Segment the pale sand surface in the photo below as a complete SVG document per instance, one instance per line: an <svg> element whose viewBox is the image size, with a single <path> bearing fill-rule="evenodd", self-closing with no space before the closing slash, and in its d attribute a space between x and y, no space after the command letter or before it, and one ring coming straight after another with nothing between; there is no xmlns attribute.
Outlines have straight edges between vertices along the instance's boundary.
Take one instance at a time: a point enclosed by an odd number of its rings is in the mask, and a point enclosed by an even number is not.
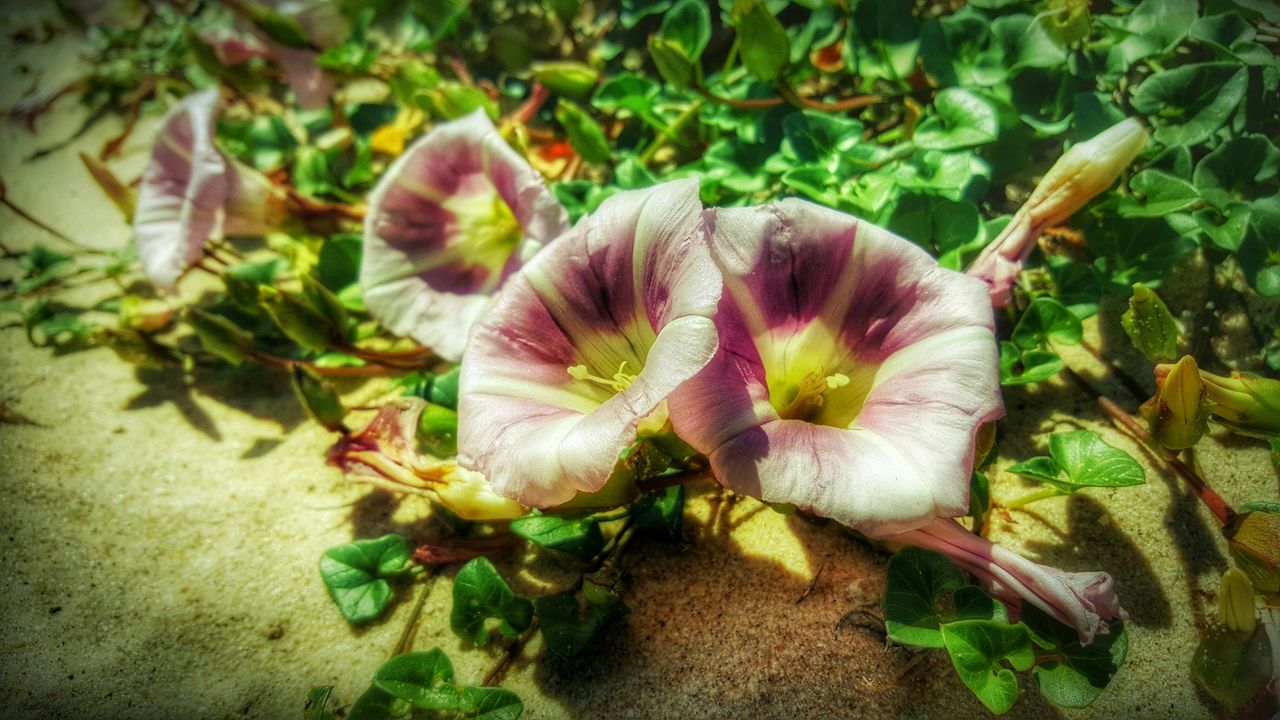
<svg viewBox="0 0 1280 720"><path fill-rule="evenodd" d="M340 702L351 703L395 643L413 602L405 596L386 620L356 631L346 627L324 592L315 567L322 550L353 538L422 530L412 509L347 484L322 459L332 437L304 419L281 374L268 370L197 374L191 381L175 373L137 371L104 348L61 355L29 345L20 327L0 330L0 398L8 420L0 425L0 589L6 613L0 629L0 716L15 718L298 718L307 688L331 683ZM688 506L685 545L635 545L627 563L629 616L575 662L543 659L536 640L503 682L525 700L527 718L593 717L946 718L987 717L939 652L929 652L901 677L913 653L885 646L878 614L887 558L835 527L778 515L751 500L721 502L706 486ZM1214 716L1214 706L1190 682L1189 663L1227 557L1209 516L1170 474L1152 466L1144 487L1044 500L994 523L993 537L1046 563L1069 569L1111 571L1131 616L1129 660L1094 707L1064 714L1082 718L1193 718ZM129 229L84 173L74 151L95 152L118 126L104 122L65 151L24 163L32 150L73 133L84 114L72 100L42 120L37 138L8 123L0 127L0 168L11 199L87 245L108 249L129 242ZM1021 437L1085 426L1150 463L1137 445L1111 428L1086 394L1063 382L1009 390L998 468L1044 451ZM1202 444L1206 477L1234 504L1277 497L1277 477L1262 443L1219 436ZM441 581L432 590L415 648L444 647L463 682L477 682L498 652L464 647L448 630L449 585ZM75 73L70 45L23 50L22 58L47 84ZM113 167L124 178L137 177L147 152L154 119L140 126ZM56 241L0 209L0 238L15 248ZM7 44L2 104L8 105L31 85ZM1041 719L1058 713L1032 690L1008 717ZM544 562L515 580L517 591L530 592L552 572ZM994 494L1007 500L1025 491L1021 481L995 472ZM89 286L61 298L86 305L109 294L110 288ZM1073 352L1070 362L1089 376L1091 356ZM353 395L370 398L377 386L350 385ZM17 273L15 262L0 263L5 278Z"/></svg>

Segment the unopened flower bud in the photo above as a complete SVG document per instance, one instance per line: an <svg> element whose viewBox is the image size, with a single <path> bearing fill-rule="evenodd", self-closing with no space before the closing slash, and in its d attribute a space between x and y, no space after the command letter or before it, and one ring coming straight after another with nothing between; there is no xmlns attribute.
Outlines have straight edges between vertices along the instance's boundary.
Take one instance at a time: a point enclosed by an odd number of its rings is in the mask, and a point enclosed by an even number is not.
<svg viewBox="0 0 1280 720"><path fill-rule="evenodd" d="M299 364L292 364L291 381L294 392L309 416L320 425L333 432L347 432L344 424L345 410L337 393L331 385L313 371Z"/></svg>
<svg viewBox="0 0 1280 720"><path fill-rule="evenodd" d="M254 352L254 342L251 334L225 317L207 312L191 306L187 311L186 320L192 327L205 350L222 358L234 366L238 366L246 357Z"/></svg>
<svg viewBox="0 0 1280 720"><path fill-rule="evenodd" d="M689 86L693 78L693 66L681 47L676 43L654 35L649 38L649 50L654 63L663 79L677 89L682 89Z"/></svg>
<svg viewBox="0 0 1280 720"><path fill-rule="evenodd" d="M437 457L449 457L457 454L457 443L456 445L458 417L455 410L428 402L419 416L417 434L418 449L423 453Z"/></svg>
<svg viewBox="0 0 1280 720"><path fill-rule="evenodd" d="M536 80L552 91L579 100L589 95L599 79L599 72L584 63L569 61L532 63L531 68Z"/></svg>
<svg viewBox="0 0 1280 720"><path fill-rule="evenodd" d="M1257 624L1253 586L1247 574L1237 568L1230 568L1222 576L1219 593L1219 619L1222 625L1233 631L1246 635L1252 634Z"/></svg>
<svg viewBox="0 0 1280 720"><path fill-rule="evenodd" d="M1139 412L1148 423L1153 441L1159 445L1170 449L1179 450L1193 446L1207 430L1208 411L1206 401L1206 391L1194 358L1188 355L1183 357L1176 365L1161 365L1156 368L1157 391L1155 395L1140 407Z"/></svg>
<svg viewBox="0 0 1280 720"><path fill-rule="evenodd" d="M1247 575L1258 592L1273 594L1280 593L1280 503L1254 503L1246 506L1223 530L1229 544L1229 550L1238 567Z"/></svg>
<svg viewBox="0 0 1280 720"><path fill-rule="evenodd" d="M1236 433L1257 437L1280 437L1280 381L1234 372L1227 378L1202 372L1201 376L1210 401L1212 414L1216 421Z"/></svg>

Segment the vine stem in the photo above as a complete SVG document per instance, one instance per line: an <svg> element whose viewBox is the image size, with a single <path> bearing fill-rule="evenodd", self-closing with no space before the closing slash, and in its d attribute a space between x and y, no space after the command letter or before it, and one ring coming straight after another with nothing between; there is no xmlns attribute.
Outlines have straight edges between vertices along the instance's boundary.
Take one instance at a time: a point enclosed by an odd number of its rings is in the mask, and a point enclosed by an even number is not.
<svg viewBox="0 0 1280 720"><path fill-rule="evenodd" d="M1039 490L1025 494L1007 503L1001 505L1004 509L1009 510L1018 508L1039 500L1046 499L1061 494L1056 488L1049 486Z"/></svg>
<svg viewBox="0 0 1280 720"><path fill-rule="evenodd" d="M636 484L640 492L647 492L686 483L693 482L714 477L712 470L708 467L697 470L693 470L657 477Z"/></svg>
<svg viewBox="0 0 1280 720"><path fill-rule="evenodd" d="M539 624L536 615L526 630L506 644L503 652L497 663L486 673L481 683L482 686L493 686L512 661L519 655L535 633Z"/></svg>
<svg viewBox="0 0 1280 720"><path fill-rule="evenodd" d="M1158 455L1176 471L1189 485L1221 525L1227 525L1236 515L1234 509L1192 468L1185 463L1172 451L1155 448ZM1148 431L1140 425L1138 421L1109 397L1099 396L1096 400L1104 411L1134 437L1151 447Z"/></svg>
<svg viewBox="0 0 1280 720"><path fill-rule="evenodd" d="M825 103L800 96L790 84L784 78L778 78L777 87L784 100L798 107L829 113L841 113L862 108L879 103L883 99L881 95L875 94L856 96L832 103Z"/></svg>
<svg viewBox="0 0 1280 720"><path fill-rule="evenodd" d="M659 150L678 135L681 130L695 117L702 104L702 100L697 100L689 105L664 132L658 134L650 144L642 152L639 158L641 164L647 166Z"/></svg>
<svg viewBox="0 0 1280 720"><path fill-rule="evenodd" d="M403 369L378 365L327 367L318 366L309 361L285 358L258 351L246 355L246 357L266 365L287 369L296 364L303 366L319 375L326 377L375 377L387 375Z"/></svg>

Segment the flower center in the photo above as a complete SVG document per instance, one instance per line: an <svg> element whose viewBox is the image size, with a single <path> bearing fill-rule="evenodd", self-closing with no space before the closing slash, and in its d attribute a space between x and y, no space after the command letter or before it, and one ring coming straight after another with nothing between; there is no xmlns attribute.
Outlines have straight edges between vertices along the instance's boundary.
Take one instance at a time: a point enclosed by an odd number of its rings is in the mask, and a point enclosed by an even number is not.
<svg viewBox="0 0 1280 720"><path fill-rule="evenodd" d="M818 409L825 405L827 395L848 386L851 381L847 375L837 372L825 375L820 372L806 374L798 385L792 385L782 389L777 397L772 391L770 400L782 419L796 419L813 421Z"/></svg>
<svg viewBox="0 0 1280 720"><path fill-rule="evenodd" d="M848 429L854 423L870 391L878 365L858 361L837 334L821 322L814 322L806 327L782 332L768 332L757 335L755 341L763 362L770 403L781 418Z"/></svg>
<svg viewBox="0 0 1280 720"><path fill-rule="evenodd" d="M611 391L616 394L624 391L632 385L638 375L626 372L627 361L623 361L616 372L608 379L590 374L587 365L581 364L568 367L567 372L573 379L584 382L592 383Z"/></svg>
<svg viewBox="0 0 1280 720"><path fill-rule="evenodd" d="M523 236L522 227L511 209L496 192L481 192L470 195L460 194L451 198L444 206L453 216L461 243L465 248L465 254L469 262L491 268L498 274L508 261Z"/></svg>

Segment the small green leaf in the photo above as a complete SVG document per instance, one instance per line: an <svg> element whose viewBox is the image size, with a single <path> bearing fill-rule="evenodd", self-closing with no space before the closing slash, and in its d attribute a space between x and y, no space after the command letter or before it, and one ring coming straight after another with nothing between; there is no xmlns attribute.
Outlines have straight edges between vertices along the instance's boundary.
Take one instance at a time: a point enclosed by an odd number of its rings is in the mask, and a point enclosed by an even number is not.
<svg viewBox="0 0 1280 720"><path fill-rule="evenodd" d="M335 716L327 710L328 702L333 689L332 685L312 688L309 692L303 711L303 720L334 720Z"/></svg>
<svg viewBox="0 0 1280 720"><path fill-rule="evenodd" d="M630 514L638 530L649 533L668 542L679 542L682 536L682 526L685 495L684 485L680 484L661 490L647 493L632 504Z"/></svg>
<svg viewBox="0 0 1280 720"><path fill-rule="evenodd" d="M1237 710L1262 691L1270 680L1268 657L1272 653L1264 627L1260 624L1252 635L1244 636L1215 623L1208 628L1192 659L1192 677L1211 695L1233 712Z"/></svg>
<svg viewBox="0 0 1280 720"><path fill-rule="evenodd" d="M571 144L584 160L597 163L608 162L612 155L610 145L602 129L591 116L576 104L565 99L561 99L557 106L556 117L567 133Z"/></svg>
<svg viewBox="0 0 1280 720"><path fill-rule="evenodd" d="M732 13L736 26L742 61L749 72L763 82L774 82L788 65L790 54L790 41L784 27L760 0L735 0Z"/></svg>
<svg viewBox="0 0 1280 720"><path fill-rule="evenodd" d="M1139 86L1132 99L1134 109L1149 116L1157 126L1154 135L1156 141L1167 146L1199 143L1206 139L1225 123L1244 98L1247 87L1248 72L1246 68L1234 63L1203 63L1180 66L1151 76Z"/></svg>
<svg viewBox="0 0 1280 720"><path fill-rule="evenodd" d="M523 712L523 703L514 692L495 687L467 687L462 689L462 702L467 716L479 720L517 720Z"/></svg>
<svg viewBox="0 0 1280 720"><path fill-rule="evenodd" d="M19 267L22 271L22 278L16 283L16 289L19 294L24 294L48 284L72 269L74 262L72 256L54 251L40 244L36 244L33 248L19 258Z"/></svg>
<svg viewBox="0 0 1280 720"><path fill-rule="evenodd" d="M1123 196L1116 212L1123 217L1161 217L1171 213L1191 207L1200 201L1200 194L1192 184L1184 180L1155 169L1145 169L1134 176L1130 182L1130 186L1134 193L1143 199L1132 196Z"/></svg>
<svg viewBox="0 0 1280 720"><path fill-rule="evenodd" d="M1014 343L1023 350L1028 350L1046 346L1050 341L1068 345L1079 343L1083 335L1082 325L1079 319L1053 298L1044 296L1034 299L1015 327L1011 336Z"/></svg>
<svg viewBox="0 0 1280 720"><path fill-rule="evenodd" d="M345 40L325 50L317 56L315 62L319 67L344 73L355 74L367 72L378 56L376 48L367 38L369 26L375 16L375 9L367 6L359 12L351 26L351 31Z"/></svg>
<svg viewBox="0 0 1280 720"><path fill-rule="evenodd" d="M1053 351L1034 349L1024 351L1012 342L1002 340L999 345L1000 357L1001 385L1029 384L1042 381L1054 376L1065 366L1063 362Z"/></svg>
<svg viewBox="0 0 1280 720"><path fill-rule="evenodd" d="M1165 304L1155 292L1140 283L1133 286L1133 293L1129 301L1129 308L1121 315L1121 325L1125 332L1138 350L1152 362L1173 362L1177 357L1178 325Z"/></svg>
<svg viewBox="0 0 1280 720"><path fill-rule="evenodd" d="M967 576L948 559L939 553L908 546L892 558L887 571L887 586L884 600L886 631L889 637L900 643L925 647L944 647L940 626L957 619L989 619L1003 616L1003 608L996 609L997 603L976 587L968 586Z"/></svg>
<svg viewBox="0 0 1280 720"><path fill-rule="evenodd" d="M453 668L448 658L442 650L437 648L429 651L408 653L394 656L378 670L374 677L374 685L394 697L406 701L415 708L440 711L459 711L465 708L462 694L453 683Z"/></svg>
<svg viewBox="0 0 1280 720"><path fill-rule="evenodd" d="M1081 708L1090 705L1107 686L1127 657L1128 640L1124 622L1117 620L1110 621L1107 634L1098 634L1090 644L1082 645L1076 630L1054 619L1030 603L1024 603L1022 618L1036 641L1045 650L1040 655L1054 658L1040 661L1034 669L1034 677L1043 696L1060 707Z"/></svg>
<svg viewBox="0 0 1280 720"><path fill-rule="evenodd" d="M1044 482L1057 482L1061 473L1061 468L1050 456L1038 456L1013 465L1008 468L1008 472Z"/></svg>
<svg viewBox="0 0 1280 720"><path fill-rule="evenodd" d="M291 384L296 396L310 417L323 427L332 432L342 432L346 430L344 423L345 409L337 393L331 384L313 371L300 364L294 363L291 369Z"/></svg>
<svg viewBox="0 0 1280 720"><path fill-rule="evenodd" d="M1145 472L1140 464L1126 452L1107 444L1093 431L1081 430L1051 435L1050 441L1050 455L1066 474L1066 480L1053 483L1068 492L1085 486L1098 487L1119 487L1140 485L1146 482Z"/></svg>
<svg viewBox="0 0 1280 720"><path fill-rule="evenodd" d="M393 707L398 700L393 696L376 685L372 685L355 701L345 720L387 720L392 717Z"/></svg>
<svg viewBox="0 0 1280 720"><path fill-rule="evenodd" d="M370 540L359 540L327 550L321 558L319 568L322 579L331 597L349 623L363 623L376 618L387 608L391 595L391 589L387 579L401 576L407 571L410 555L406 539L398 535L391 534Z"/></svg>
<svg viewBox="0 0 1280 720"><path fill-rule="evenodd" d="M605 626L611 622L628 614L630 610L622 603L594 604L581 599L572 593L562 593L534 599L534 606L537 613L541 630L547 647L561 657L570 658L577 656Z"/></svg>
<svg viewBox="0 0 1280 720"><path fill-rule="evenodd" d="M941 632L944 644L961 679L992 713L1000 714L1010 709L1020 694L1017 679L1013 671L1026 671L1035 663L1035 654L1030 635L1024 625L1009 625L998 621L966 620L942 625Z"/></svg>
<svg viewBox="0 0 1280 720"><path fill-rule="evenodd" d="M655 35L649 38L648 45L650 55L662 78L675 89L682 90L686 88L693 82L695 75L694 67L685 54L683 48L678 44Z"/></svg>
<svg viewBox="0 0 1280 720"><path fill-rule="evenodd" d="M711 20L708 5L704 0L681 0L665 13L659 33L660 38L679 46L692 65L697 63L711 38Z"/></svg>
<svg viewBox="0 0 1280 720"><path fill-rule="evenodd" d="M585 561L594 558L603 547L603 538L597 521L589 516L575 519L565 518L554 515L530 515L510 521L510 528L513 533L539 546L569 554Z"/></svg>
<svg viewBox="0 0 1280 720"><path fill-rule="evenodd" d="M490 632L485 623L488 618L500 620L499 630L504 636L513 637L527 629L532 621L533 607L529 601L515 595L490 561L484 557L477 557L466 564L458 573L454 580L453 591L453 606L450 619L452 631L458 636L479 646L485 646L490 641Z"/></svg>
<svg viewBox="0 0 1280 720"><path fill-rule="evenodd" d="M920 148L941 150L955 150L984 145L995 141L999 134L999 124L995 108L983 97L971 91L959 88L947 88L940 92L934 102L937 115L931 115L920 124L912 140Z"/></svg>
<svg viewBox="0 0 1280 720"><path fill-rule="evenodd" d="M237 325L226 317L205 311L192 305L187 311L186 319L193 329L203 348L207 351L225 360L233 366L239 366L246 358L254 352L254 342L252 334Z"/></svg>
<svg viewBox="0 0 1280 720"><path fill-rule="evenodd" d="M259 285L258 290L258 305L282 331L285 335L302 347L317 352L327 349L337 330L328 317L294 294L283 292L270 285Z"/></svg>
<svg viewBox="0 0 1280 720"><path fill-rule="evenodd" d="M592 105L602 112L615 113L620 110L627 110L636 115L644 115L651 112L652 102L660 90L658 83L648 78L630 73L624 73L608 78L598 87L592 99Z"/></svg>

